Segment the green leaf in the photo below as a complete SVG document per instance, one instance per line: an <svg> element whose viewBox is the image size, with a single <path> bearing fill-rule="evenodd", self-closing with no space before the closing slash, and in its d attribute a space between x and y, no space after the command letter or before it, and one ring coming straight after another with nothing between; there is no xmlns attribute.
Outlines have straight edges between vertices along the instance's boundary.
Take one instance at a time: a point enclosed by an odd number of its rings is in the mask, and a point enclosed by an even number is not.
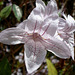
<svg viewBox="0 0 75 75"><path fill-rule="evenodd" d="M56 68L54 66L49 59L46 58L46 61L48 69L48 75L58 75L57 72Z"/></svg>
<svg viewBox="0 0 75 75"><path fill-rule="evenodd" d="M11 6L7 6L1 10L0 15L1 18L6 18L10 15L11 11Z"/></svg>
<svg viewBox="0 0 75 75"><path fill-rule="evenodd" d="M15 4L13 4L13 10L14 14L18 21L20 21L20 20L22 17L22 12L20 8L20 7Z"/></svg>
<svg viewBox="0 0 75 75"><path fill-rule="evenodd" d="M11 75L11 69L8 61L6 57L4 57L0 63L0 75Z"/></svg>
<svg viewBox="0 0 75 75"><path fill-rule="evenodd" d="M1 17L0 20L1 22Z"/></svg>
<svg viewBox="0 0 75 75"><path fill-rule="evenodd" d="M1 0L0 5L3 5L3 1L2 2Z"/></svg>

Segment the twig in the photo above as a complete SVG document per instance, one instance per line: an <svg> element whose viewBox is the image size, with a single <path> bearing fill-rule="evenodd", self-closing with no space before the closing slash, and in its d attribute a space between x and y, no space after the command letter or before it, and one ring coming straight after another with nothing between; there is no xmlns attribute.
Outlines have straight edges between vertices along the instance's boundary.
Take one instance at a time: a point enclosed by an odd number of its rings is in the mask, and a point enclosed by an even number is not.
<svg viewBox="0 0 75 75"><path fill-rule="evenodd" d="M62 12L66 5L68 1L69 0L66 0L62 7L61 6L60 14Z"/></svg>
<svg viewBox="0 0 75 75"><path fill-rule="evenodd" d="M26 75L25 70L25 66L23 66L23 75Z"/></svg>
<svg viewBox="0 0 75 75"><path fill-rule="evenodd" d="M13 53L14 54L19 51L22 46L21 46L17 48Z"/></svg>

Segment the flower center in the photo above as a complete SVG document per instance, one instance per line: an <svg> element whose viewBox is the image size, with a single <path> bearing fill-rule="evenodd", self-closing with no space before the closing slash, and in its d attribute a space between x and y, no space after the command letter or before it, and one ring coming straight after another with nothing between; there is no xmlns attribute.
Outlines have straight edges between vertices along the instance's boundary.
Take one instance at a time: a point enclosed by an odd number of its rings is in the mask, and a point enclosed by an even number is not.
<svg viewBox="0 0 75 75"><path fill-rule="evenodd" d="M33 37L34 40L38 38L40 35L37 33L33 33L32 37Z"/></svg>
<svg viewBox="0 0 75 75"><path fill-rule="evenodd" d="M39 33L32 33L27 35L29 36L29 37L35 41L40 40L38 39L43 39Z"/></svg>

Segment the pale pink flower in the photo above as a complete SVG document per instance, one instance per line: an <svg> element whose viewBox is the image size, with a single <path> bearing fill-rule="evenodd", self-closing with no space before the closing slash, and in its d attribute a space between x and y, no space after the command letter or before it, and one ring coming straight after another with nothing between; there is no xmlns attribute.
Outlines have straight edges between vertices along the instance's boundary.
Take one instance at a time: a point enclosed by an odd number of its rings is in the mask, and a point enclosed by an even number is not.
<svg viewBox="0 0 75 75"><path fill-rule="evenodd" d="M69 14L67 18L64 13L63 15L64 19L62 18L59 19L59 23L57 31L58 35L58 38L66 43L66 45L70 48L71 52L72 59L74 60L74 33L73 33L75 30L75 20L73 18L73 16L72 18Z"/></svg>
<svg viewBox="0 0 75 75"><path fill-rule="evenodd" d="M57 56L61 58L64 58L65 59L70 57L71 55L70 49L69 48L64 42L59 40L55 38L54 37L55 34L57 29L59 20L58 18L58 14L57 11L58 13L57 5L55 1L56 0L52 0L48 2L47 7L42 0L36 0L36 9L35 7L29 16L28 19L19 24L17 27L9 28L5 30L0 33L0 42L2 42L2 43L11 45L11 44L15 45L16 44L24 43L24 49L25 47L24 56L25 62L28 73L32 73L34 71L39 68L43 61L46 55L47 50L51 52Z"/></svg>

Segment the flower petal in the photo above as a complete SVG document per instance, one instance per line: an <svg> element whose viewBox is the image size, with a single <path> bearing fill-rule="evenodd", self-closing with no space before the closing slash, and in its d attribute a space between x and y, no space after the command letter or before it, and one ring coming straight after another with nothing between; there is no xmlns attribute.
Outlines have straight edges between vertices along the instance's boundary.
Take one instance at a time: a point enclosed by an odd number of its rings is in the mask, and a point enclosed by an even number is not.
<svg viewBox="0 0 75 75"><path fill-rule="evenodd" d="M24 21L17 25L17 28L25 29L25 27L27 24L27 20L24 20Z"/></svg>
<svg viewBox="0 0 75 75"><path fill-rule="evenodd" d="M28 18L29 19L34 21L36 20L40 21L38 20L42 20L41 17L43 17L43 16L45 12L45 5L43 1L41 0L36 0L36 8L34 8ZM38 18L38 19L37 20L37 18Z"/></svg>
<svg viewBox="0 0 75 75"><path fill-rule="evenodd" d="M32 11L28 17L28 19L19 24L18 27L20 27L24 29L25 27L25 31L28 31L26 32L31 33L35 31L36 29L36 31L39 30L40 27L43 20L44 20L44 16L43 18L45 11L45 5L43 1L41 0L36 0L36 6Z"/></svg>
<svg viewBox="0 0 75 75"><path fill-rule="evenodd" d="M44 40L46 41L44 42L43 43L47 50L53 53L57 56L61 58L64 58L65 59L70 57L71 56L71 52L69 48L64 42L57 39L53 37L49 38L51 39Z"/></svg>
<svg viewBox="0 0 75 75"><path fill-rule="evenodd" d="M59 39L61 41L63 41L63 37L62 39L56 30L55 36L54 34L54 38Z"/></svg>
<svg viewBox="0 0 75 75"><path fill-rule="evenodd" d="M24 30L19 28L13 27L14 28L10 28L6 29L0 33L0 42L4 43L5 44L10 44L8 45L13 44L13 45L16 44L23 43L23 37L25 33L25 31Z"/></svg>
<svg viewBox="0 0 75 75"><path fill-rule="evenodd" d="M24 20L24 21L20 23L17 27L18 28L24 29L25 31L29 33L33 33L33 32L36 24L37 23L29 20Z"/></svg>
<svg viewBox="0 0 75 75"><path fill-rule="evenodd" d="M65 43L69 48L71 52L72 59L74 60L74 33L69 34L64 32L60 33L62 32L60 32L59 36L57 32L56 35L54 37L60 40L65 42Z"/></svg>
<svg viewBox="0 0 75 75"><path fill-rule="evenodd" d="M38 41L35 42L34 40L30 40L24 45L25 49L25 60L26 66L28 73L32 73L34 71L39 68L43 61L46 55L46 51L43 45Z"/></svg>
<svg viewBox="0 0 75 75"><path fill-rule="evenodd" d="M38 24L36 22L38 21L27 20L29 19L25 20L18 25L17 28L19 28L23 29L27 32L29 33L33 33L34 30L36 25Z"/></svg>
<svg viewBox="0 0 75 75"><path fill-rule="evenodd" d="M64 40L64 41L69 48L70 48L71 52L72 59L74 60L74 33L73 33L68 36L72 36L66 40Z"/></svg>
<svg viewBox="0 0 75 75"><path fill-rule="evenodd" d="M69 14L67 18L64 13L63 15L66 20L64 21L66 21L65 26L63 30L65 31L63 32L68 32L73 33L75 30L75 20L73 18L73 16L72 18Z"/></svg>
<svg viewBox="0 0 75 75"><path fill-rule="evenodd" d="M47 5L46 12L47 15L50 15L54 13L57 13L58 7L57 9L57 4L55 0L50 0Z"/></svg>
<svg viewBox="0 0 75 75"><path fill-rule="evenodd" d="M40 36L41 34L44 38L46 35L47 34L51 36L55 36L54 35L57 29L59 20L58 19L58 15L52 15L54 16L50 16L44 20L43 25L41 29Z"/></svg>
<svg viewBox="0 0 75 75"><path fill-rule="evenodd" d="M26 28L27 29L29 30L29 34L31 31L31 33L35 30L38 30L39 29L41 24L44 19L45 7L45 5L43 1L41 0L36 0L36 6L32 11L28 18L28 20ZM37 21L37 25L36 23ZM35 28L36 26L36 29Z"/></svg>
<svg viewBox="0 0 75 75"><path fill-rule="evenodd" d="M58 30L61 31L63 31L64 28L67 29L65 28L66 20L62 18L59 18Z"/></svg>

